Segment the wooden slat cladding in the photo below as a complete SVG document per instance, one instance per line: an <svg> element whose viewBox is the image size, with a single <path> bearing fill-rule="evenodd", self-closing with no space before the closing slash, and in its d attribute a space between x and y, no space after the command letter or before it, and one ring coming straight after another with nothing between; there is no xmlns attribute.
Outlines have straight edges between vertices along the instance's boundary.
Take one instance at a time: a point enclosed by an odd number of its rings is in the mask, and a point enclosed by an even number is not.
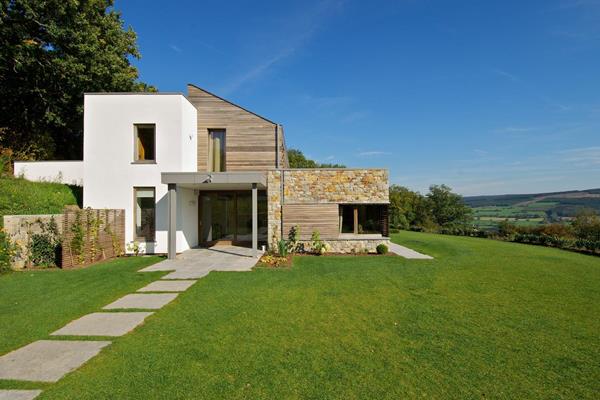
<svg viewBox="0 0 600 400"><path fill-rule="evenodd" d="M283 207L283 232L286 237L293 226L298 225L300 229L300 240L310 240L313 231L318 230L322 239L334 239L338 237L339 233L339 208L338 204L285 204Z"/></svg>
<svg viewBox="0 0 600 400"><path fill-rule="evenodd" d="M276 124L226 101L212 94L192 85L188 85L188 99L197 108L198 150L197 171L208 171L208 129L226 129L226 171L265 170L276 167L276 143L275 134Z"/></svg>
<svg viewBox="0 0 600 400"><path fill-rule="evenodd" d="M62 268L80 267L100 261L120 256L124 250L125 240L125 211L121 209L79 209L75 207L66 207L63 216L63 226L61 264ZM80 248L72 248L77 231L82 232Z"/></svg>

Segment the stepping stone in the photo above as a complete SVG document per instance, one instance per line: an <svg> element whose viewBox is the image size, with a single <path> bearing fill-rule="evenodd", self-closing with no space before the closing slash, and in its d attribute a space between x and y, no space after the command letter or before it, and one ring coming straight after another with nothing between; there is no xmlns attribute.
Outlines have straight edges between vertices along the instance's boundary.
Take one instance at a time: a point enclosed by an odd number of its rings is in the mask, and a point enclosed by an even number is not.
<svg viewBox="0 0 600 400"><path fill-rule="evenodd" d="M0 390L0 400L32 400L36 398L43 390Z"/></svg>
<svg viewBox="0 0 600 400"><path fill-rule="evenodd" d="M176 293L163 293L159 294L131 294L127 295L104 307L105 310L118 309L159 309L173 300L179 295Z"/></svg>
<svg viewBox="0 0 600 400"><path fill-rule="evenodd" d="M62 328L51 334L52 335L100 336L121 336L132 330L143 322L145 318L152 314L152 312L120 312L116 313L95 313L89 314L71 322Z"/></svg>
<svg viewBox="0 0 600 400"><path fill-rule="evenodd" d="M151 283L148 285L138 290L138 292L182 292L186 290L193 285L197 281L193 280L180 280L166 281L160 280Z"/></svg>
<svg viewBox="0 0 600 400"><path fill-rule="evenodd" d="M203 277L209 274L210 270L195 268L183 268L175 271L161 278L161 279L165 279L169 280L174 279L198 279Z"/></svg>
<svg viewBox="0 0 600 400"><path fill-rule="evenodd" d="M0 379L47 382L55 382L68 373L74 370L99 353L103 348L112 342L106 341L73 341L39 340L0 357Z"/></svg>

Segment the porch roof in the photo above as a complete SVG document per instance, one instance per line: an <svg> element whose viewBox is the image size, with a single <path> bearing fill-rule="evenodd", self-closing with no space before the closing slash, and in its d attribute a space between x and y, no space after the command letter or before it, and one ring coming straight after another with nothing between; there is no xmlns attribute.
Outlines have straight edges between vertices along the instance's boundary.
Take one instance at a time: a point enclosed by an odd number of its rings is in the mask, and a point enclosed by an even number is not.
<svg viewBox="0 0 600 400"><path fill-rule="evenodd" d="M251 189L253 184L262 189L266 188L266 172L256 172L253 171L249 172L161 172L161 182L164 184L175 184L180 187L207 190L234 190Z"/></svg>

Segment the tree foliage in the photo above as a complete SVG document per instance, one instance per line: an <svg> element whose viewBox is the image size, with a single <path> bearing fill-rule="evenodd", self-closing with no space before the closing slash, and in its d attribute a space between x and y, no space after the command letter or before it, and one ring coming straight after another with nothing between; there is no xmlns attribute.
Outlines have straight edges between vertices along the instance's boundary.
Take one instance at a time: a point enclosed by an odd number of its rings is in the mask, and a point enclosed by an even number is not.
<svg viewBox="0 0 600 400"><path fill-rule="evenodd" d="M130 64L130 59L140 57L136 42L136 33L130 28L124 28L120 13L113 9L113 0L0 0L0 146L12 149L17 157L78 159L82 157L83 92L128 91L155 90L139 81L137 69Z"/></svg>
<svg viewBox="0 0 600 400"><path fill-rule="evenodd" d="M403 229L417 228L427 230L433 230L455 226L467 225L471 219L471 209L463 201L461 196L452 192L451 188L445 185L432 185L426 196L398 185L391 185L390 190L390 223L392 227Z"/></svg>
<svg viewBox="0 0 600 400"><path fill-rule="evenodd" d="M302 151L295 149L289 149L287 152L288 160L290 168L345 168L346 166L341 164L319 163L313 160L306 158Z"/></svg>

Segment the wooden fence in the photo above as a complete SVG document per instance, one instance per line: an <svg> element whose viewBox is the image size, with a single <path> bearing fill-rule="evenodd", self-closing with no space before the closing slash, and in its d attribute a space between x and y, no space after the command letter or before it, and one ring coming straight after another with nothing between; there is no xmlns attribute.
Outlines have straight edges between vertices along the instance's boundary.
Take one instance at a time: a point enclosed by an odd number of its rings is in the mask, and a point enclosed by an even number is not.
<svg viewBox="0 0 600 400"><path fill-rule="evenodd" d="M66 207L63 216L62 255L61 264L62 268L80 267L100 261L116 257L123 254L125 241L125 211L121 209L80 209L76 207Z"/></svg>

